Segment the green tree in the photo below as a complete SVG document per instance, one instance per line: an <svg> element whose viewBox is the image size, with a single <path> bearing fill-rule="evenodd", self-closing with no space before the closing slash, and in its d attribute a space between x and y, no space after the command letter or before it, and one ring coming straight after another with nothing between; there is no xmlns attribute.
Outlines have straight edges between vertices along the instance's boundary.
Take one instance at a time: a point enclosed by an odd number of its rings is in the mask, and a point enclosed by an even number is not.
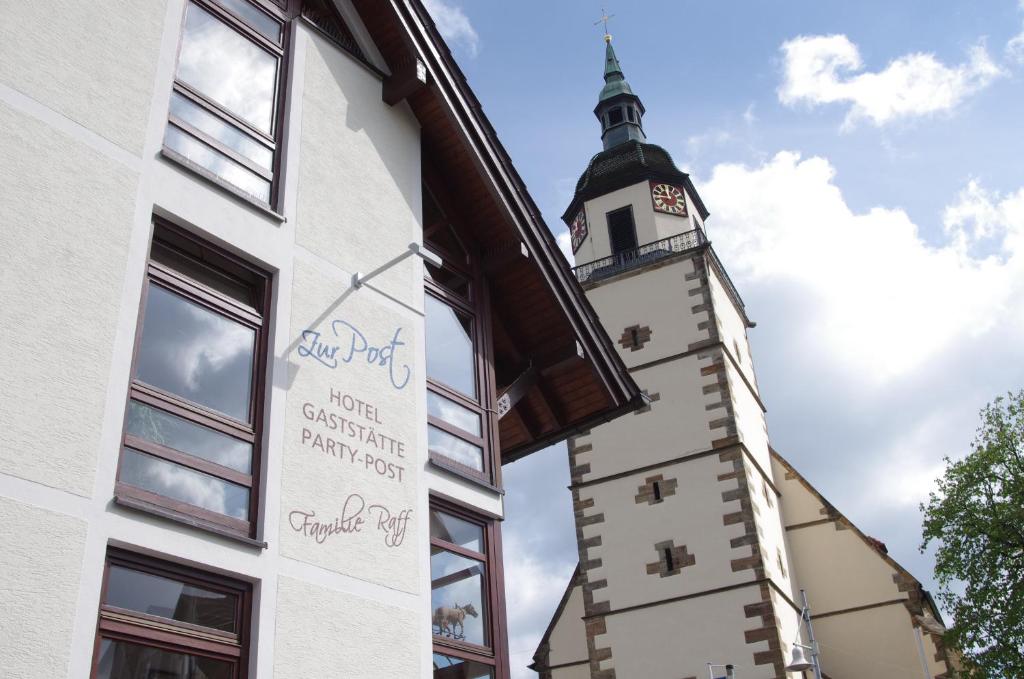
<svg viewBox="0 0 1024 679"><path fill-rule="evenodd" d="M972 679L996 677L1024 677L1024 390L988 404L981 412L981 423L968 456L956 461L946 458L946 470L926 503L921 505L924 516L922 551L933 541L937 542L935 574L940 588L938 596L956 623L947 632L947 644L961 651L965 665L962 676Z"/></svg>

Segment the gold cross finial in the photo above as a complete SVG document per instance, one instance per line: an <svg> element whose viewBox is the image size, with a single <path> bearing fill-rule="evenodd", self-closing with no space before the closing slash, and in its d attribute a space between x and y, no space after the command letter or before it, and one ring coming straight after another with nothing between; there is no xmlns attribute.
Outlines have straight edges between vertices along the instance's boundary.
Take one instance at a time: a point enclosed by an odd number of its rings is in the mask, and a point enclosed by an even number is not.
<svg viewBox="0 0 1024 679"><path fill-rule="evenodd" d="M594 22L594 25L603 24L605 33L604 38L606 42L611 42L612 38L608 31L608 21L614 17L614 13L610 16L602 6L602 17L598 21Z"/></svg>

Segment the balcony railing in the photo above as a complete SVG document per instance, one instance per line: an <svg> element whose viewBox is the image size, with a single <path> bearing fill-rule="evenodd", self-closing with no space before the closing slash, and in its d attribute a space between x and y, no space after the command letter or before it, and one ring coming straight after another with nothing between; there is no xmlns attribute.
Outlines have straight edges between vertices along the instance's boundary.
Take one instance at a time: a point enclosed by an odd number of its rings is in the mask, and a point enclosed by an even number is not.
<svg viewBox="0 0 1024 679"><path fill-rule="evenodd" d="M575 267L573 271L580 283L593 282L651 263L670 255L697 248L706 241L701 229L696 229L682 233L629 250L625 251Z"/></svg>
<svg viewBox="0 0 1024 679"><path fill-rule="evenodd" d="M580 283L595 282L657 261L671 255L696 249L708 242L702 230L699 228L685 232L626 251L574 267L573 272ZM736 289L713 249L709 248L714 265L720 274L727 292L741 309L745 306Z"/></svg>

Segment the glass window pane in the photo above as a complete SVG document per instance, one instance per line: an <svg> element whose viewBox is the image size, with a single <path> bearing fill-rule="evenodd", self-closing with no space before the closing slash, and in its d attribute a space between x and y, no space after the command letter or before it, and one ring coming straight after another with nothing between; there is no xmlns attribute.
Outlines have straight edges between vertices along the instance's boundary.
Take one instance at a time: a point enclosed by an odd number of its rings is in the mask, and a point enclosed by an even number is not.
<svg viewBox="0 0 1024 679"><path fill-rule="evenodd" d="M483 563L432 546L431 552L432 608L433 633L438 636L483 645L489 645L486 620L489 613L485 606L484 567Z"/></svg>
<svg viewBox="0 0 1024 679"><path fill-rule="evenodd" d="M249 413L255 346L255 330L240 324L150 282L143 324L143 331L137 358L136 377L146 383L223 413L244 422L250 421Z"/></svg>
<svg viewBox="0 0 1024 679"><path fill-rule="evenodd" d="M279 22L257 8L246 0L219 0L220 4L226 6L247 21L250 25L267 38L275 42L280 42L281 26Z"/></svg>
<svg viewBox="0 0 1024 679"><path fill-rule="evenodd" d="M167 125L164 142L166 147L179 154L255 198L269 204L271 183L228 157L171 124Z"/></svg>
<svg viewBox="0 0 1024 679"><path fill-rule="evenodd" d="M433 653L433 679L491 679L494 675L491 667L476 662L446 655Z"/></svg>
<svg viewBox="0 0 1024 679"><path fill-rule="evenodd" d="M272 170L273 151L247 134L201 107L179 93L173 91L170 104L170 113L219 141L236 152L268 170Z"/></svg>
<svg viewBox="0 0 1024 679"><path fill-rule="evenodd" d="M278 60L275 56L264 50L205 10L191 3L187 10L177 70L178 78L267 134L272 132Z"/></svg>
<svg viewBox="0 0 1024 679"><path fill-rule="evenodd" d="M251 472L252 454L252 445L248 443L136 401L130 401L128 408L126 430L128 434L228 467L247 474Z"/></svg>
<svg viewBox="0 0 1024 679"><path fill-rule="evenodd" d="M222 270L230 263L223 261L208 261L213 259L208 251L197 250L190 252L177 249L182 245L191 245L186 241L179 240L173 247L155 239L152 245L150 259L168 267L190 279L222 294L247 307L255 313L260 313L262 285L242 280L226 273ZM163 233L159 237L166 237L171 234Z"/></svg>
<svg viewBox="0 0 1024 679"><path fill-rule="evenodd" d="M209 590L169 578L124 567L112 565L109 571L105 603L112 606L233 633L237 632L236 625L237 596Z"/></svg>
<svg viewBox="0 0 1024 679"><path fill-rule="evenodd" d="M478 525L435 509L430 509L430 536L480 553L484 552L483 527Z"/></svg>
<svg viewBox="0 0 1024 679"><path fill-rule="evenodd" d="M249 490L244 487L126 447L122 454L120 474L120 481L168 498L241 520L248 520L249 508Z"/></svg>
<svg viewBox="0 0 1024 679"><path fill-rule="evenodd" d="M483 463L483 450L479 446L469 443L433 426L428 426L428 451L450 459L463 465L482 472L484 470Z"/></svg>
<svg viewBox="0 0 1024 679"><path fill-rule="evenodd" d="M235 664L222 660L171 651L120 640L101 639L100 656L96 675L97 679L234 679Z"/></svg>
<svg viewBox="0 0 1024 679"><path fill-rule="evenodd" d="M427 376L474 398L477 397L475 378L476 361L471 332L471 320L456 312L449 306L429 295L425 295L425 334L427 369Z"/></svg>
<svg viewBox="0 0 1024 679"><path fill-rule="evenodd" d="M438 268L426 262L425 269L426 275L435 283L442 286L465 299L469 299L469 282L465 277L446 268Z"/></svg>
<svg viewBox="0 0 1024 679"><path fill-rule="evenodd" d="M428 390L427 396L428 414L478 437L482 435L481 418L479 414L458 404L451 400Z"/></svg>

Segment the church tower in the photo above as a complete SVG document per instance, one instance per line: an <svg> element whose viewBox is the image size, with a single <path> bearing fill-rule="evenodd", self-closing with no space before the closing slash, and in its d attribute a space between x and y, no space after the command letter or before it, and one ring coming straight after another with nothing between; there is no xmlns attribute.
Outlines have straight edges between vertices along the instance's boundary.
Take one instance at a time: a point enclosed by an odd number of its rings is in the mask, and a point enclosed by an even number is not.
<svg viewBox="0 0 1024 679"><path fill-rule="evenodd" d="M790 576L790 565L764 415L747 339L750 322L741 298L707 238L703 224L709 213L688 175L678 169L664 148L648 143L643 126L644 106L625 78L610 37L606 35L605 82L594 112L600 122L604 150L591 159L562 218L570 228L576 275L634 378L650 398L647 407L570 439L571 482L580 564L575 583L562 603L567 621L583 619L588 665L554 674L557 658L538 661L541 676L634 679L675 679L708 676L707 662L734 664L743 679L788 677L783 665L799 632L799 609Z"/></svg>

